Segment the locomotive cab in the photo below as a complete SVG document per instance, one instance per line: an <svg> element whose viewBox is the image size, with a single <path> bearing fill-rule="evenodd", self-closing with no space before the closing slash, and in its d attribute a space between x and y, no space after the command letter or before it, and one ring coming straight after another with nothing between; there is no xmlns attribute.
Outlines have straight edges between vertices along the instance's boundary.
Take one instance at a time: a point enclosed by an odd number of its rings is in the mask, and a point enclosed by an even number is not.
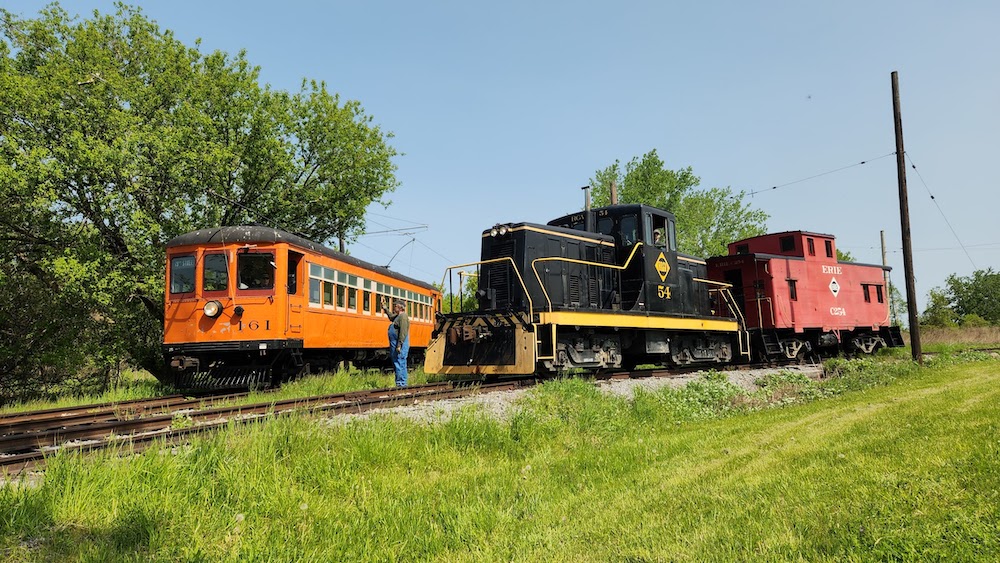
<svg viewBox="0 0 1000 563"><path fill-rule="evenodd" d="M568 215L548 222L552 225L604 234L614 238L619 263L625 266L620 275L621 309L628 311L644 311L685 316L710 316L714 312L722 315L728 311L724 304L713 303L712 285L703 283L707 276L705 260L678 252L675 217L672 213L646 205L616 205Z"/></svg>

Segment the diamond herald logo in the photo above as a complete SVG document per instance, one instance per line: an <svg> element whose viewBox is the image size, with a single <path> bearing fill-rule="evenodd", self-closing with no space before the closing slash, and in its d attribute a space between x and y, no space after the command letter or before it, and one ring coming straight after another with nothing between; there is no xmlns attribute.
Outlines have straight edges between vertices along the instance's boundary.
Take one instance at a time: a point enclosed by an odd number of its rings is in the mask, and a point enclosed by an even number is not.
<svg viewBox="0 0 1000 563"><path fill-rule="evenodd" d="M829 285L829 288L834 296L836 298L838 294L840 289L839 285L835 278L831 278L831 281Z"/></svg>
<svg viewBox="0 0 1000 563"><path fill-rule="evenodd" d="M661 282L664 281L670 269L668 262L663 253L661 252L655 262L655 268L661 279Z"/></svg>

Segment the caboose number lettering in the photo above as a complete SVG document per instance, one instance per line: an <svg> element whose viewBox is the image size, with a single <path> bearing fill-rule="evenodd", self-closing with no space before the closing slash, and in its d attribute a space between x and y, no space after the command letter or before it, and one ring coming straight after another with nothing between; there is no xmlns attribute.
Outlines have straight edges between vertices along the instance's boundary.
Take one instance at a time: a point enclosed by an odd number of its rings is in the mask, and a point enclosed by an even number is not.
<svg viewBox="0 0 1000 563"><path fill-rule="evenodd" d="M830 307L830 314L834 316L840 316L845 317L847 316L846 309L842 307Z"/></svg>
<svg viewBox="0 0 1000 563"><path fill-rule="evenodd" d="M663 285L657 285L657 294L659 298L664 299L671 299L671 291L669 286Z"/></svg>

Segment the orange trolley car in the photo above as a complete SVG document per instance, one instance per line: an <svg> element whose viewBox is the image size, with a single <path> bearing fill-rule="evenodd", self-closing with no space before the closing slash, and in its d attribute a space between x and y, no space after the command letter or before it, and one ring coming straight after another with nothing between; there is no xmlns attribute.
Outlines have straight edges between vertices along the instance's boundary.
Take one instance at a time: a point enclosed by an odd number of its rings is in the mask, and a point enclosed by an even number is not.
<svg viewBox="0 0 1000 563"><path fill-rule="evenodd" d="M345 360L364 367L388 365L387 320L381 310L381 299L405 301L411 322L410 362L422 363L440 301L440 292L431 285L346 255L282 230L260 226L241 226L198 230L175 238L167 243L167 277L163 353L170 370L163 378L180 387L242 387L254 385L276 385L303 372L328 369Z"/></svg>

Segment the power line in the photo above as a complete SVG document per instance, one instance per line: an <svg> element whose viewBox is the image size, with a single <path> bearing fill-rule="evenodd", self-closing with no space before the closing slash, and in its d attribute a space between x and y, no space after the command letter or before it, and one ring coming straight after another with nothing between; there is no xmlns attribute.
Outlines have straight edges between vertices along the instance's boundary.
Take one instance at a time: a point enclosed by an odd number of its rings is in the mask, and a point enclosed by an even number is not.
<svg viewBox="0 0 1000 563"><path fill-rule="evenodd" d="M425 224L406 219L398 218L376 213L371 212L367 212L366 215L370 215L383 218L410 223L416 225L426 226Z"/></svg>
<svg viewBox="0 0 1000 563"><path fill-rule="evenodd" d="M749 192L748 195L752 196L756 194L774 190L814 179L852 168L864 165L868 163L895 155L895 151L887 154L866 160L861 161L857 163L845 166L803 178L768 188Z"/></svg>
<svg viewBox="0 0 1000 563"><path fill-rule="evenodd" d="M435 250L418 239L415 240L420 244L432 252L445 260L449 263L453 264L456 262L444 256Z"/></svg>
<svg viewBox="0 0 1000 563"><path fill-rule="evenodd" d="M385 257L390 258L390 255L377 249L363 243L359 241L355 241L351 244L356 244L365 248L380 255ZM439 274L432 273L418 267L412 266L412 268L432 277L436 276Z"/></svg>
<svg viewBox="0 0 1000 563"><path fill-rule="evenodd" d="M922 176L910 157L908 152L904 152L904 157L909 161L912 168L916 173L927 191L930 198L934 203L945 222L955 237L956 240L970 261L974 269L978 269L971 256L942 210L935 197L931 192L927 184L924 180Z"/></svg>

